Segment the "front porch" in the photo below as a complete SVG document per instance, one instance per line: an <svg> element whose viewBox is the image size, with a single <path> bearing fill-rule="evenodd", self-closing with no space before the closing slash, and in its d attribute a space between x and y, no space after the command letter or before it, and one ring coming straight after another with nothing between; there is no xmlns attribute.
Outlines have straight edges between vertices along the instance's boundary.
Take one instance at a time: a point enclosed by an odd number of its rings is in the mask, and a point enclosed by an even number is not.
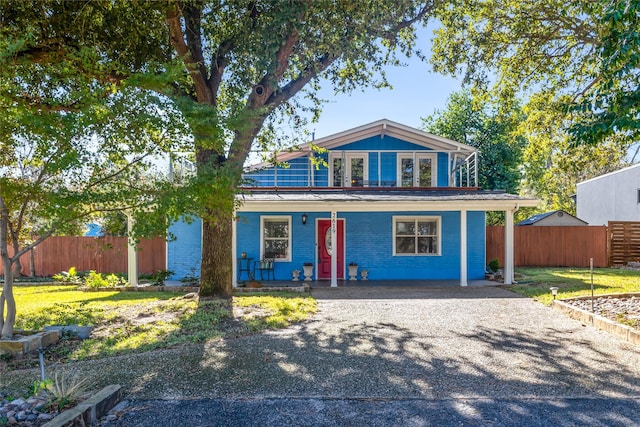
<svg viewBox="0 0 640 427"><path fill-rule="evenodd" d="M460 287L460 280L358 280L354 281L346 280L337 280L337 287L417 287L430 287L434 288L453 287ZM246 289L247 292L254 289L285 290L307 286L312 289L317 288L331 288L331 280L301 281L294 281L271 280L267 281L258 281L262 288L245 288L246 282L239 282L235 289ZM470 280L467 285L471 287L497 286L502 283L486 280Z"/></svg>

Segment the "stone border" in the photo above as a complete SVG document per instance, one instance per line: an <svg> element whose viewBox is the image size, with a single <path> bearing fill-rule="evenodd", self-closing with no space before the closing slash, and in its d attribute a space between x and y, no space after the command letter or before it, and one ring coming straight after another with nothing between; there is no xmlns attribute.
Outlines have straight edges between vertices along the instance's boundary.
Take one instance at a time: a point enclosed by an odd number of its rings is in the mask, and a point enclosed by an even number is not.
<svg viewBox="0 0 640 427"><path fill-rule="evenodd" d="M586 296L553 301L551 307L573 319L607 332L633 344L640 346L640 330L626 325L620 324L602 316L571 305L565 302L568 300L586 300L591 299L591 296ZM640 293L626 293L622 294L611 294L597 295L598 298L607 297L621 297L640 296Z"/></svg>
<svg viewBox="0 0 640 427"><path fill-rule="evenodd" d="M41 331L32 333L18 330L14 331L14 335L23 335L19 338L10 340L0 340L0 354L16 354L23 355L33 351L37 351L40 347L44 348L56 343L60 337L60 331Z"/></svg>
<svg viewBox="0 0 640 427"><path fill-rule="evenodd" d="M188 286L155 286L151 285L149 286L131 286L109 287L93 288L83 287L79 287L78 290L86 292L99 292L110 291L133 292L172 292L183 293L198 292L200 287Z"/></svg>
<svg viewBox="0 0 640 427"><path fill-rule="evenodd" d="M306 293L310 293L310 287L308 284L304 284L300 286L295 286L290 287L284 286L263 286L258 288L244 287L237 287L233 288L233 293L252 293L275 292L287 292Z"/></svg>
<svg viewBox="0 0 640 427"><path fill-rule="evenodd" d="M109 385L75 407L65 411L42 426L43 427L90 426L96 425L99 420L120 401L122 394L121 385Z"/></svg>

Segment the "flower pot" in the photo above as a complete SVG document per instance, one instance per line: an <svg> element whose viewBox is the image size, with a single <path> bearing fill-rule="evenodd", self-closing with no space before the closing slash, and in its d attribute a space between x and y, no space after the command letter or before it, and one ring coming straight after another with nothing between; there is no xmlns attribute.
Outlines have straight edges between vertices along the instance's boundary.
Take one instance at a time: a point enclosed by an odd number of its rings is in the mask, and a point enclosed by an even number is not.
<svg viewBox="0 0 640 427"><path fill-rule="evenodd" d="M303 267L304 277L305 275L304 281L311 281L313 276L313 265L304 265Z"/></svg>
<svg viewBox="0 0 640 427"><path fill-rule="evenodd" d="M350 281L354 281L357 280L358 269L358 265L349 265L348 268L349 279Z"/></svg>
<svg viewBox="0 0 640 427"><path fill-rule="evenodd" d="M300 275L301 271L296 269L292 271L292 277L293 277L292 281L299 281L300 279Z"/></svg>

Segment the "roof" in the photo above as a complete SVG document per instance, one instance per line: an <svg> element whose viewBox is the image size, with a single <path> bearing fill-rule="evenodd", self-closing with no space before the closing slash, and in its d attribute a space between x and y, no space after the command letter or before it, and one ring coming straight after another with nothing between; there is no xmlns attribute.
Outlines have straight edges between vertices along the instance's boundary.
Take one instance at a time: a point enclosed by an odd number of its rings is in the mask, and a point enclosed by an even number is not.
<svg viewBox="0 0 640 427"><path fill-rule="evenodd" d="M516 225L521 226L528 225L532 225L540 221L557 213L561 216L567 215L569 217L582 222L587 226L587 223L572 215L562 210L555 210L547 212L534 215L522 221L517 223Z"/></svg>
<svg viewBox="0 0 640 427"><path fill-rule="evenodd" d="M312 141L312 145L329 150L357 141L376 136L388 136L436 150L458 152L464 155L469 155L476 151L474 147L426 132L386 119L383 119ZM306 143L299 146L299 150L277 153L277 161L282 162L309 155L313 150L310 143ZM253 169L269 166L270 164L260 163L249 167Z"/></svg>
<svg viewBox="0 0 640 427"><path fill-rule="evenodd" d="M593 181L598 180L612 176L635 169L639 167L640 167L640 163L638 163L621 169L598 176L578 183L576 184L579 185L584 184Z"/></svg>
<svg viewBox="0 0 640 427"><path fill-rule="evenodd" d="M499 191L485 191L474 189L376 189L340 190L333 188L316 188L262 189L253 189L237 196L242 204L238 211L283 210L293 211L314 210L326 211L331 209L361 211L392 211L457 210L463 209L476 210L494 210L515 209L519 207L535 207L539 201Z"/></svg>

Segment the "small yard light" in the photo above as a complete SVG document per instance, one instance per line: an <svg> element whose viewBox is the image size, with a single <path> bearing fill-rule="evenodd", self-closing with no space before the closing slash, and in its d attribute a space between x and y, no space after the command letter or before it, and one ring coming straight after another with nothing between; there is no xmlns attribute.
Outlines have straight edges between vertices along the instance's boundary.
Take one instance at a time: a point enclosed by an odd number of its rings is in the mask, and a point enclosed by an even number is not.
<svg viewBox="0 0 640 427"><path fill-rule="evenodd" d="M554 301L555 300L557 296L558 290L560 288L556 287L551 287L550 289L553 296Z"/></svg>
<svg viewBox="0 0 640 427"><path fill-rule="evenodd" d="M302 223L304 226L307 222L308 217L306 213L303 213L302 216Z"/></svg>

